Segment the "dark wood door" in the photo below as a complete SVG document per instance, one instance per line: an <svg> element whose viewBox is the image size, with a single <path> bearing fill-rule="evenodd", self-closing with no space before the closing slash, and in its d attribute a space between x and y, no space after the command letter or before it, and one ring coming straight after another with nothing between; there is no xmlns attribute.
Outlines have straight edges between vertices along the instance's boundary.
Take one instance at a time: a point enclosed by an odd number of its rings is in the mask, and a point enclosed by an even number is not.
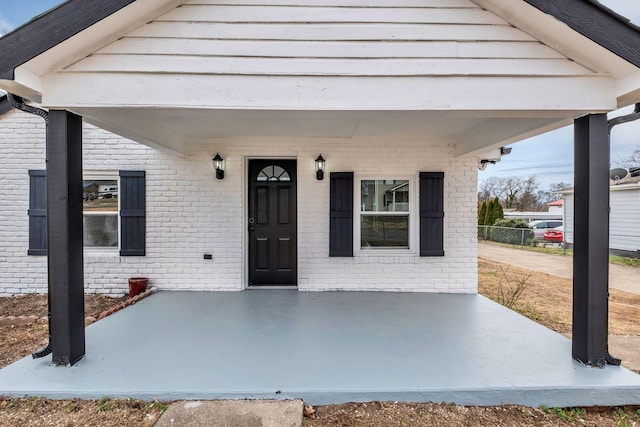
<svg viewBox="0 0 640 427"><path fill-rule="evenodd" d="M286 286L297 285L297 218L296 195L296 160L287 160L262 159L249 161L249 210L248 214L249 244L249 286Z"/></svg>

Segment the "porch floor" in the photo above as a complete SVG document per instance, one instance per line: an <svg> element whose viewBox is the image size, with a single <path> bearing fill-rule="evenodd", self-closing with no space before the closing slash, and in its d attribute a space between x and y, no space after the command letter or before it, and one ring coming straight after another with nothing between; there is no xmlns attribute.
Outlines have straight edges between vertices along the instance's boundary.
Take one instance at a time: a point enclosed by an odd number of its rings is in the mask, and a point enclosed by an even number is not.
<svg viewBox="0 0 640 427"><path fill-rule="evenodd" d="M146 399L175 400L180 399L301 398L311 405L371 400L452 402L471 405L521 404L531 406L574 406L640 404L640 376L621 367L588 368L572 360L570 340L478 295L401 293L341 292L304 293L294 290L252 290L241 292L160 292L87 327L87 356L72 368L50 367L50 357L37 360L26 358L0 370L0 395L18 396L33 395L62 398L132 397Z"/></svg>

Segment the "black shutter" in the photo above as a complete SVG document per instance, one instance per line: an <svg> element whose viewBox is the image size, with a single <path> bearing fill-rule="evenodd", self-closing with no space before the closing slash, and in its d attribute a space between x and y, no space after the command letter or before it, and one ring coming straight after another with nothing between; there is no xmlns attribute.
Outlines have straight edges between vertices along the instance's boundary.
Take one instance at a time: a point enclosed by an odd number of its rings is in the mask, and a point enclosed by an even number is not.
<svg viewBox="0 0 640 427"><path fill-rule="evenodd" d="M331 172L330 177L330 243L329 256L334 257L353 257L353 252L353 185L354 176L353 172Z"/></svg>
<svg viewBox="0 0 640 427"><path fill-rule="evenodd" d="M444 256L443 238L444 226L444 172L420 172L420 256Z"/></svg>
<svg viewBox="0 0 640 427"><path fill-rule="evenodd" d="M46 170L29 170L29 208L28 212L29 220L29 242L28 255L46 255Z"/></svg>
<svg viewBox="0 0 640 427"><path fill-rule="evenodd" d="M120 171L120 186L119 190L120 204L121 237L120 246L120 256L145 256L145 238L146 234L145 215L145 171Z"/></svg>

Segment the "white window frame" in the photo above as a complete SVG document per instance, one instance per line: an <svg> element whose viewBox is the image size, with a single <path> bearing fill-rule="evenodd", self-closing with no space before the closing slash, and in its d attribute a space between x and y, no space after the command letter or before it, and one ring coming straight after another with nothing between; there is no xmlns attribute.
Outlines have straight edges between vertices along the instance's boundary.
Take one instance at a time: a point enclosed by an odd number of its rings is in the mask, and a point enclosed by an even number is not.
<svg viewBox="0 0 640 427"><path fill-rule="evenodd" d="M353 224L354 228L353 232L354 236L354 256L402 255L416 255L417 241L416 233L418 221L418 196L417 192L416 177L406 175L389 173L382 176L378 174L374 175L358 174L354 176L354 219ZM408 230L409 235L408 238L409 248L401 247L397 248L387 247L375 248L377 247L365 248L361 248L361 217L363 213L361 210L362 202L362 181L369 181L372 180L405 180L409 182L409 207L408 211L395 211L369 212L373 215L390 215L407 214L409 223Z"/></svg>
<svg viewBox="0 0 640 427"><path fill-rule="evenodd" d="M95 253L112 253L119 254L121 243L121 229L120 206L120 197L121 189L119 171L97 171L85 170L83 173L83 182L89 180L108 180L117 182L118 190L118 205L117 209L114 213L110 213L107 215L115 215L117 218L117 231L118 245L113 247L93 246L85 246L83 250ZM83 207L83 220L85 215L105 215L104 213L92 212L85 212ZM83 231L83 239L84 237L84 229Z"/></svg>

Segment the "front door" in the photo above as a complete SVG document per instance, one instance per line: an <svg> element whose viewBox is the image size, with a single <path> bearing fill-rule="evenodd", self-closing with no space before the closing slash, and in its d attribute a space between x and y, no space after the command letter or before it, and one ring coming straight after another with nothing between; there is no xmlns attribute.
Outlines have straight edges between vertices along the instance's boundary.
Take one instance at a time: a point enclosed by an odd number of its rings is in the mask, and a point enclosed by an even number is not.
<svg viewBox="0 0 640 427"><path fill-rule="evenodd" d="M249 161L249 201L248 205L249 255L249 286L297 286L297 218L296 195L296 160L259 159Z"/></svg>

